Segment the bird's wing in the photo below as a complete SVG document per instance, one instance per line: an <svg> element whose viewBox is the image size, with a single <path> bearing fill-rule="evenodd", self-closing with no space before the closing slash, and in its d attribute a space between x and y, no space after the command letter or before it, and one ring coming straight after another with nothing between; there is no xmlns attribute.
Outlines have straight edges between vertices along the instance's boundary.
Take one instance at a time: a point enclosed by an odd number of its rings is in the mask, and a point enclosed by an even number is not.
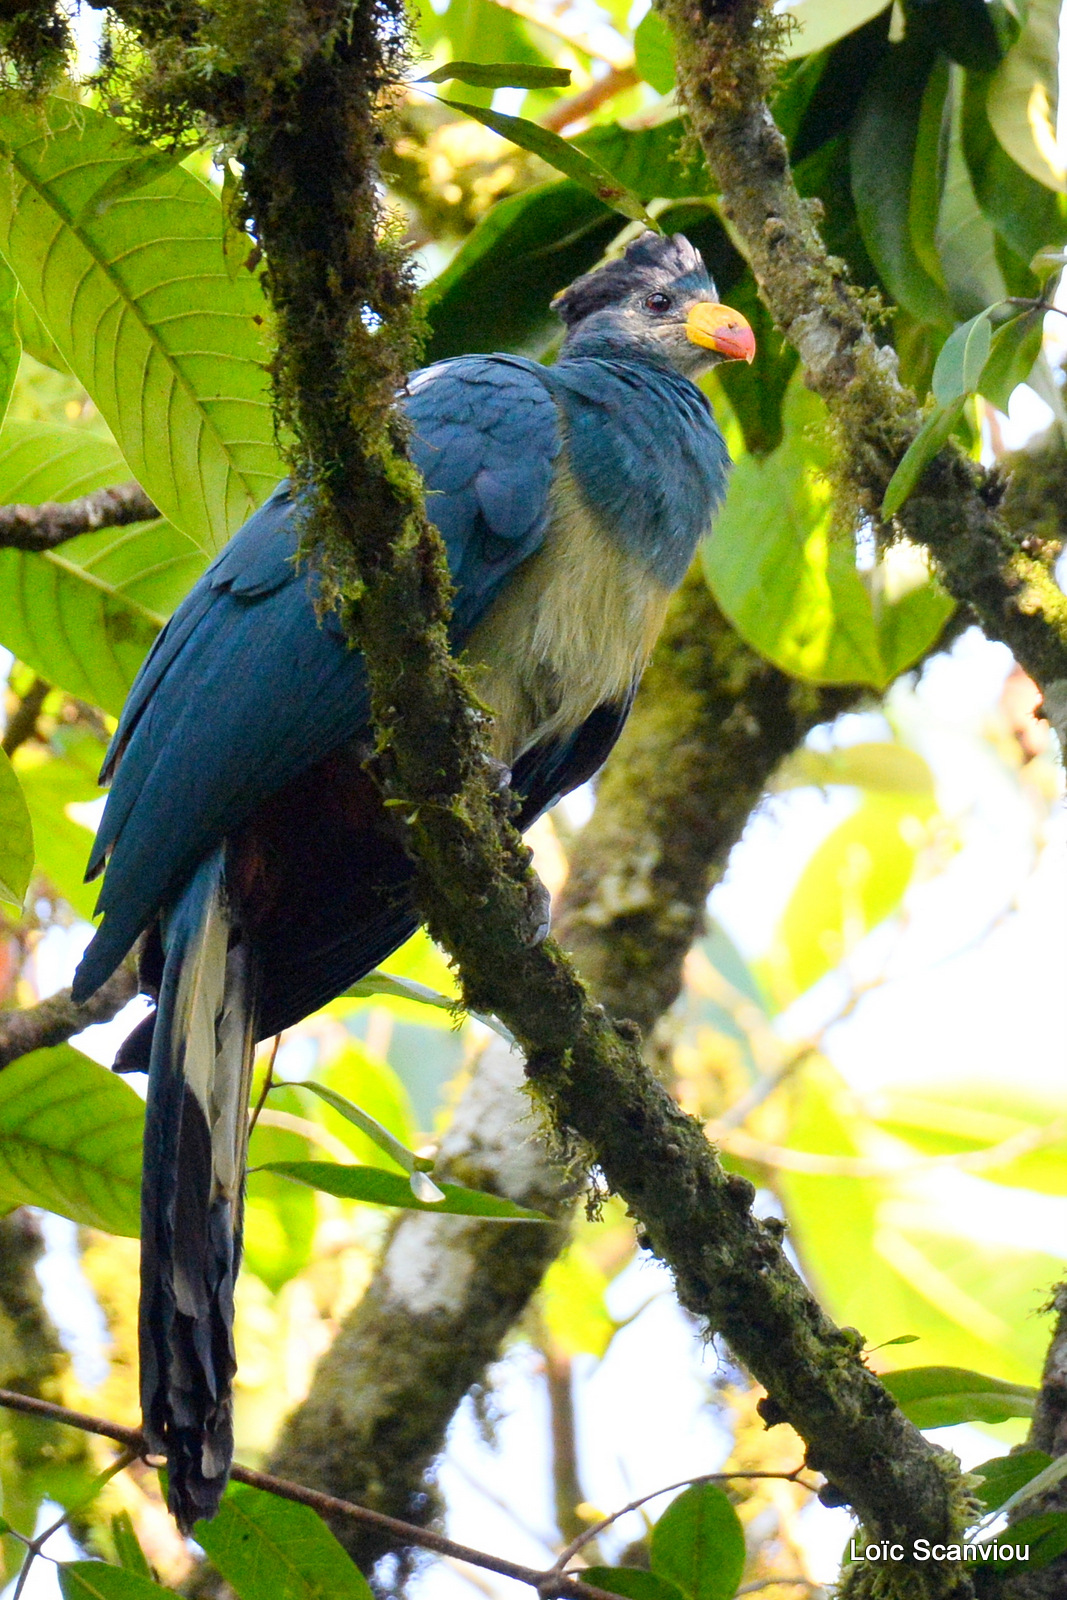
<svg viewBox="0 0 1067 1600"><path fill-rule="evenodd" d="M109 864L99 906L105 917L76 975L75 993L93 993L206 852L243 822L271 794L368 726L369 702L362 657L347 646L335 619L317 620L309 574L294 564L302 511L284 484L238 533L182 604L157 640L131 693L104 770L114 781L88 868L91 876ZM426 478L428 513L443 535L456 587L454 637L459 645L517 567L541 543L547 523L553 464L561 446L556 407L534 363L482 357L444 363L415 375L402 399L413 426L412 455Z"/></svg>

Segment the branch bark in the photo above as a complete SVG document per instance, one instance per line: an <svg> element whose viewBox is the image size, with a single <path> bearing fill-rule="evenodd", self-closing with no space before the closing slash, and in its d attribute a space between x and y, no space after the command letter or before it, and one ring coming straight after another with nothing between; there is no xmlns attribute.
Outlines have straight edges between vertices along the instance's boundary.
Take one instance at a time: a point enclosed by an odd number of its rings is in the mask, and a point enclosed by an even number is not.
<svg viewBox="0 0 1067 1600"><path fill-rule="evenodd" d="M136 974L131 965L122 965L86 1003L77 1006L72 1000L68 987L34 1006L20 1010L0 1011L0 1069L19 1057L36 1050L60 1044L90 1025L109 1021L136 995L138 986Z"/></svg>
<svg viewBox="0 0 1067 1600"><path fill-rule="evenodd" d="M105 527L123 526L156 518L161 514L138 483L130 482L102 489L68 502L47 502L35 505L19 504L0 507L0 547L37 552L49 551L76 536Z"/></svg>

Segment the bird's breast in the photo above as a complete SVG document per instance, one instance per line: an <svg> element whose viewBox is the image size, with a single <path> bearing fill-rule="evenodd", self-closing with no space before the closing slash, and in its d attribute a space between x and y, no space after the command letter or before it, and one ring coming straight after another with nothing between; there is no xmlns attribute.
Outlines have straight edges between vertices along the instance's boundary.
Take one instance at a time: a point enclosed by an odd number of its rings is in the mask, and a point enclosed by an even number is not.
<svg viewBox="0 0 1067 1600"><path fill-rule="evenodd" d="M493 753L510 767L526 749L551 738L567 736L583 723L598 705L624 700L643 669L661 627L671 591L603 530L566 468L557 475L544 545L522 566L469 638L466 654L476 673L476 691L495 714Z"/></svg>

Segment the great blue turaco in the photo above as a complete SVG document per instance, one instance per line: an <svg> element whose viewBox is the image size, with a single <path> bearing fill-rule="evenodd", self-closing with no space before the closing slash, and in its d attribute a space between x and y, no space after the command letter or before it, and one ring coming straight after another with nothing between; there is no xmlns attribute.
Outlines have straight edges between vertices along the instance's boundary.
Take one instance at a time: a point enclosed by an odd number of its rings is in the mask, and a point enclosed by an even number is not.
<svg viewBox="0 0 1067 1600"><path fill-rule="evenodd" d="M111 787L88 868L90 879L107 867L98 909L104 916L75 976L74 996L88 998L141 938L141 985L156 1007L121 1048L118 1068L148 1070L142 1203L140 1377L145 1438L169 1463L169 1504L183 1530L217 1510L232 1458L233 1290L238 1266L253 1048L324 1005L384 959L416 930L411 864L364 765L373 747L365 666L334 615L317 615L315 566L296 559L305 501L284 482L229 542L159 635L129 695L101 776ZM709 402L693 380L720 361L753 358L754 336L742 315L719 303L700 255L684 237L647 233L555 298L567 332L553 366L505 354L453 358L413 374L399 400L412 424L411 454L426 480L428 514L443 536L455 589L451 642L473 667L478 695L493 712L492 755L510 774L521 828L597 771L618 737L672 592L680 583L724 493L729 458Z"/></svg>

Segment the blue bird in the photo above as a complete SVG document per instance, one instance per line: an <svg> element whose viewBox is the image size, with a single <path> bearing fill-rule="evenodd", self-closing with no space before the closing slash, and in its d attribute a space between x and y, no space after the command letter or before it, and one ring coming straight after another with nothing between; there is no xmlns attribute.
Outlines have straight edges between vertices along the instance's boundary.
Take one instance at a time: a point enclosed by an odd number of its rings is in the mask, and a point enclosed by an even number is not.
<svg viewBox="0 0 1067 1600"><path fill-rule="evenodd" d="M132 689L101 774L111 787L87 875L107 869L98 908L104 916L75 976L75 998L91 996L141 936L141 984L156 1008L125 1042L116 1067L149 1071L142 1206L140 1377L145 1436L152 1451L168 1457L170 1507L183 1530L216 1510L232 1461L233 1287L238 1268L252 1050L342 992L415 932L410 863L363 765L373 748L365 667L332 615L316 618L314 573L296 564L302 505L284 483L228 544L161 632ZM753 359L754 335L740 314L720 304L700 255L684 237L644 234L609 264L580 278L554 300L567 332L555 366L503 354L450 359L413 375L400 399L412 425L412 456L426 480L428 512L443 537L456 590L451 640L473 666L478 694L494 712L493 755L510 773L522 827L598 770L617 738L666 609L723 497L729 458L708 401L692 380L721 360Z"/></svg>

